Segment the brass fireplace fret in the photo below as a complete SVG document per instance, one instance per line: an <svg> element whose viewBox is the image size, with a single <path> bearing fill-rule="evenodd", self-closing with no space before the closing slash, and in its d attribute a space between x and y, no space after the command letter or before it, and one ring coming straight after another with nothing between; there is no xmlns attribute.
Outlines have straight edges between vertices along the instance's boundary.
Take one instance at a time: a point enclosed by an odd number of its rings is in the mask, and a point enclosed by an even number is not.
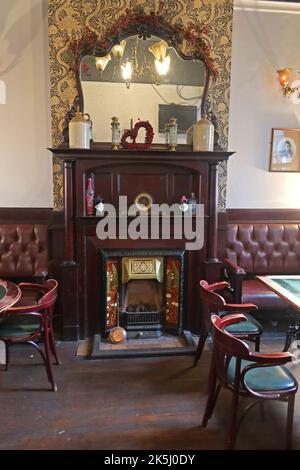
<svg viewBox="0 0 300 470"><path fill-rule="evenodd" d="M139 258L124 257L122 260L122 283L126 283L132 279L155 279L159 282L163 282L163 257Z"/></svg>

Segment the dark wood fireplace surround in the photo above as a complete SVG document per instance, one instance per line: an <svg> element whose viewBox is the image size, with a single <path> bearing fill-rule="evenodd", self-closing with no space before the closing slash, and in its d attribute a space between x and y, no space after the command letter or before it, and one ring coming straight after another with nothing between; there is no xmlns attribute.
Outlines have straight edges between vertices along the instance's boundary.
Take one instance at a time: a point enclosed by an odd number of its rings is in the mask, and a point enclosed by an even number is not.
<svg viewBox="0 0 300 470"><path fill-rule="evenodd" d="M221 263L218 258L218 251L222 242L218 238L217 188L217 171L219 163L228 159L231 153L222 151L206 152L193 152L182 146L175 152L159 149L148 151L113 151L103 146L96 146L90 150L76 150L63 147L51 149L54 156L64 163L64 198L65 202L64 219L65 232L64 243L64 258L61 268L61 297L63 337L66 340L75 340L98 334L101 329L101 287L102 283L99 254L103 250L165 250L182 250L185 246L185 240L150 240L108 240L99 240L96 235L96 226L99 218L95 216L87 216L85 209L85 194L87 178L91 175L94 180L95 196L101 195L105 202L117 205L118 195L127 195L129 204L133 202L138 193L146 192L152 195L155 203L165 203L172 204L179 201L181 196L194 192L199 202L205 205L205 239L203 249L186 252L186 259L183 327L195 333L199 332L200 310L198 299L198 282L201 277L209 281L219 279Z"/></svg>

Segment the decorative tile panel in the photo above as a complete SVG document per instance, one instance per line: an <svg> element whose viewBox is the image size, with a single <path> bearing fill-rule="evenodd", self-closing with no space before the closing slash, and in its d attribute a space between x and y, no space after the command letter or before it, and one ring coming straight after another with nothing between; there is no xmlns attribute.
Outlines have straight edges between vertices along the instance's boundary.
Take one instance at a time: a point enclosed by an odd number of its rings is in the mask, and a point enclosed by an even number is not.
<svg viewBox="0 0 300 470"><path fill-rule="evenodd" d="M107 300L106 304L107 312L106 311L107 319L107 329L117 326L118 317L117 319L118 311L118 282L119 284L118 275L118 260L108 260L107 263Z"/></svg>
<svg viewBox="0 0 300 470"><path fill-rule="evenodd" d="M173 257L167 257L166 284L166 325L173 327L177 327L178 325L180 313L180 259Z"/></svg>

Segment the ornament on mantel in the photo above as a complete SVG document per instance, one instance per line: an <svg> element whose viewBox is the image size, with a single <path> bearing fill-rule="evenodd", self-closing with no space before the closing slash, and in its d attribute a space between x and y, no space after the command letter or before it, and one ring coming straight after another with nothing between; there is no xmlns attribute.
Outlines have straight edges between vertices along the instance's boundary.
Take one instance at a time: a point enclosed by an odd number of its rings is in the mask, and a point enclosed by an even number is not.
<svg viewBox="0 0 300 470"><path fill-rule="evenodd" d="M91 131L90 122L85 118L81 112L76 112L75 116L69 123L69 147L79 149L90 149L90 145Z"/></svg>
<svg viewBox="0 0 300 470"><path fill-rule="evenodd" d="M132 129L125 129L121 140L121 144L124 149L129 150L138 150L142 151L145 150L149 150L153 141L154 133L152 125L147 121L138 120L135 124ZM145 139L144 143L137 143L136 140L138 136L138 133L141 128L144 128L146 131ZM131 141L130 143L129 138Z"/></svg>
<svg viewBox="0 0 300 470"><path fill-rule="evenodd" d="M112 117L111 125L112 135L112 149L114 150L118 150L120 142L120 136L121 132L120 129L120 125L118 117L114 116L115 117Z"/></svg>
<svg viewBox="0 0 300 470"><path fill-rule="evenodd" d="M200 120L193 124L193 151L214 151L214 126L211 121L207 119L207 115L203 114Z"/></svg>

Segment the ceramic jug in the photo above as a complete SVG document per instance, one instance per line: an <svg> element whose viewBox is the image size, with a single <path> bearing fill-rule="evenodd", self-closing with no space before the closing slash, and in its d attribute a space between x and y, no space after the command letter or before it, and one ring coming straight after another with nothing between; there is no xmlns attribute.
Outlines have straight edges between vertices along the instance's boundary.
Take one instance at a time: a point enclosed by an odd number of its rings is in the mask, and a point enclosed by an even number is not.
<svg viewBox="0 0 300 470"><path fill-rule="evenodd" d="M193 125L193 151L213 151L214 147L214 125L208 120L206 115L202 115L201 119Z"/></svg>
<svg viewBox="0 0 300 470"><path fill-rule="evenodd" d="M89 123L80 112L77 112L75 116L69 123L69 148L86 149L90 149L90 125Z"/></svg>

